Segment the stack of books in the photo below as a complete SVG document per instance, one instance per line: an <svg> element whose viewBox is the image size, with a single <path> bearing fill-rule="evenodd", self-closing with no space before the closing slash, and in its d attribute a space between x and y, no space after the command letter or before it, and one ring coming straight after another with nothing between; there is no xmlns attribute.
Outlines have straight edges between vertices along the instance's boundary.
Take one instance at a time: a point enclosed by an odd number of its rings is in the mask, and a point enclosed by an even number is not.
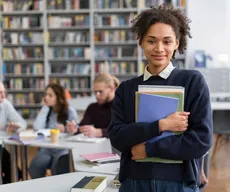
<svg viewBox="0 0 230 192"><path fill-rule="evenodd" d="M25 145L28 144L38 142L43 139L44 139L44 137L40 135L39 136L36 132L32 131L22 131L18 134L14 134L9 137L9 140L13 140Z"/></svg>
<svg viewBox="0 0 230 192"><path fill-rule="evenodd" d="M76 184L71 188L71 192L100 192L104 191L104 190L107 186L107 179L106 177L92 176L86 176L83 178Z"/></svg>
<svg viewBox="0 0 230 192"><path fill-rule="evenodd" d="M107 152L103 152L105 153L95 153L85 154L79 155L83 158L89 163L94 164L92 165L97 165L97 166L110 163L115 163L120 161L120 157L119 155Z"/></svg>
<svg viewBox="0 0 230 192"><path fill-rule="evenodd" d="M171 114L177 111L184 111L184 87L178 86L165 86L145 85L139 85L138 90L136 93L135 114L136 122L149 122L149 123L165 118ZM182 163L182 161L179 161L167 159L163 159L159 157L149 157L142 160L135 160L138 162L146 162L169 163ZM165 131L159 136L153 138L146 142L154 143L158 141L163 138L177 134L178 136L182 132L176 132Z"/></svg>

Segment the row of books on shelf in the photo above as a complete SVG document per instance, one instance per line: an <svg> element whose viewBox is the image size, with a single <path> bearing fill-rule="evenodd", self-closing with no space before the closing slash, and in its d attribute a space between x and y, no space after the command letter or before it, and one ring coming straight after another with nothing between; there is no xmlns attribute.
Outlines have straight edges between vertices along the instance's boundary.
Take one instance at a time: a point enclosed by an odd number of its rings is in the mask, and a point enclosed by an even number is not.
<svg viewBox="0 0 230 192"><path fill-rule="evenodd" d="M126 8L137 7L137 1L135 0L95 0L94 3L94 8L98 9L111 8L115 9L120 8Z"/></svg>
<svg viewBox="0 0 230 192"><path fill-rule="evenodd" d="M45 86L44 79L45 78L30 78L26 79L22 78L13 78L15 79L11 78L7 79L6 77L5 82L7 89L14 90L32 89L38 89L43 90Z"/></svg>
<svg viewBox="0 0 230 192"><path fill-rule="evenodd" d="M85 48L79 47L56 47L54 48L50 48L48 51L48 57L51 58L80 58L89 59L91 55L91 49L88 47L83 47Z"/></svg>
<svg viewBox="0 0 230 192"><path fill-rule="evenodd" d="M2 70L3 75L6 74L12 74L17 75L26 74L30 75L31 74L38 75L42 75L44 72L44 67L42 63L38 63L24 64L17 63L17 64L8 63L8 64L3 63Z"/></svg>
<svg viewBox="0 0 230 192"><path fill-rule="evenodd" d="M82 77L80 78L70 78L72 79L68 78L50 78L50 82L56 83L60 83L64 88L72 90L76 90L77 91L83 89L89 89L90 87L90 79L88 77L84 78L86 77Z"/></svg>
<svg viewBox="0 0 230 192"><path fill-rule="evenodd" d="M29 93L22 93L24 94L20 93L13 94L11 93L7 94L7 99L12 103L15 105L26 105L41 104L42 100L43 96L44 98L44 93L35 93L31 92Z"/></svg>
<svg viewBox="0 0 230 192"><path fill-rule="evenodd" d="M137 13L129 13L111 14L106 14L102 13L104 14L94 14L94 25L98 27L109 26L114 27L125 26L129 26L131 25L131 21L135 18L136 14Z"/></svg>
<svg viewBox="0 0 230 192"><path fill-rule="evenodd" d="M52 32L47 32L47 35L48 43L80 43L89 43L90 41L89 31L63 32L65 31L50 31ZM42 32L4 32L3 35L3 43L6 44L10 44L14 45L21 44L25 45L30 44L37 44L35 43L42 44L43 42L43 38L44 36ZM121 29L121 30L112 30L95 31L94 35L94 39L95 43L100 43L100 42L104 43L117 42L125 42L129 41L132 42L136 42L135 35L130 31L125 30Z"/></svg>
<svg viewBox="0 0 230 192"><path fill-rule="evenodd" d="M84 9L89 9L89 0L57 0L59 1L53 0L47 0L47 8L50 10L60 9L63 10L68 10L75 9L73 10Z"/></svg>
<svg viewBox="0 0 230 192"><path fill-rule="evenodd" d="M124 75L126 74L130 74L137 75L137 63L135 62L124 62L104 61L106 62L95 63L94 67L95 71L96 74L103 73L120 74ZM7 75L11 75L11 77L14 73L16 79L12 80L12 86L14 81L18 80L17 75L41 75L41 77L44 73L44 68L43 64L39 63L29 64L13 64L11 63L7 64L3 63L3 74L7 79ZM76 64L72 63L65 63L63 64L50 64L50 76L61 75L73 75L73 78L78 76L79 75L86 75L90 76L91 68L91 64L81 63ZM144 72L144 67L145 69L146 63L145 62L142 62L141 72ZM29 76L25 76L22 78L27 78L27 82ZM179 66L179 68L183 68L183 66ZM33 79L33 76L30 77Z"/></svg>
<svg viewBox="0 0 230 192"><path fill-rule="evenodd" d="M63 32L65 31L50 31L52 32L47 32L47 35L48 43L80 43L89 43L90 41L89 31ZM42 44L44 36L42 32L4 32L3 35L3 43L6 44L10 44L14 45L21 44L25 45L30 44L34 44L38 43ZM125 42L129 41L132 42L136 42L135 35L130 31L125 30L121 29L121 30L112 30L95 31L94 35L94 39L95 43L104 42L102 43L119 42Z"/></svg>
<svg viewBox="0 0 230 192"><path fill-rule="evenodd" d="M82 58L89 59L91 55L91 49L88 47L76 47L78 48L72 47L57 47L55 48L50 48L48 54L49 54L49 58ZM128 46L118 46L114 47L97 47L95 50L95 57L101 58L110 57L122 58L123 57L130 57L137 56L137 48L136 46L132 47Z"/></svg>
<svg viewBox="0 0 230 192"><path fill-rule="evenodd" d="M22 48L23 47L19 47L17 48L3 48L3 58L4 60L11 59L9 60L15 59L19 59L21 60L31 58L43 58L43 49L42 47L30 48L26 47Z"/></svg>
<svg viewBox="0 0 230 192"><path fill-rule="evenodd" d="M6 16L3 18L2 25L3 29L11 29L24 28L22 29L34 28L43 27L43 21L42 16L25 16L21 17L15 16Z"/></svg>
<svg viewBox="0 0 230 192"><path fill-rule="evenodd" d="M44 0L19 0L21 1L13 0L2 0L2 8L3 12L21 11L34 10L43 10L44 8Z"/></svg>
<svg viewBox="0 0 230 192"><path fill-rule="evenodd" d="M120 74L137 74L137 63L135 62L102 62L100 63L96 63L95 66L95 73L103 73Z"/></svg>
<svg viewBox="0 0 230 192"><path fill-rule="evenodd" d="M94 41L97 42L106 42L104 43L117 42L134 41L136 40L135 37L134 33L129 30L104 30L102 31L95 31L94 36Z"/></svg>
<svg viewBox="0 0 230 192"><path fill-rule="evenodd" d="M73 26L89 26L89 20L90 22L89 15L75 15L73 16L49 16L48 19L48 26L51 28L70 27Z"/></svg>
<svg viewBox="0 0 230 192"><path fill-rule="evenodd" d="M60 74L73 74L77 76L78 74L83 75L90 75L90 71L91 67L90 64L78 64L68 63L66 64L61 64L55 65L57 64L51 64L51 76L54 72L55 75L55 73Z"/></svg>
<svg viewBox="0 0 230 192"><path fill-rule="evenodd" d="M43 11L44 9L44 4L46 1L47 5L47 9L50 10L70 10L89 9L90 7L90 0L36 0L21 0L20 2L16 1L4 0L2 2L2 7L1 9L5 12L10 12L20 10L24 11L31 10L38 10ZM93 3L95 9L101 9L108 8L112 9L129 8L137 8L137 0L94 0ZM186 4L186 0L140 0L139 5L140 8L143 8L148 7L154 5L160 5L165 3L169 3L175 6L181 7L185 7Z"/></svg>
<svg viewBox="0 0 230 192"><path fill-rule="evenodd" d="M40 109L39 108L35 109L37 108L28 108L22 107L24 108L16 108L18 112L24 119L31 120L35 119L38 114Z"/></svg>
<svg viewBox="0 0 230 192"><path fill-rule="evenodd" d="M167 4L171 4L176 7L185 7L186 3L186 0L139 0L139 5L141 9L144 8L149 7L153 5L157 6L158 5Z"/></svg>
<svg viewBox="0 0 230 192"><path fill-rule="evenodd" d="M61 31L56 32L56 31L54 32L50 31L52 32L48 32L48 42L51 43L81 43L90 42L90 40L89 31L84 31L68 32L59 32Z"/></svg>
<svg viewBox="0 0 230 192"><path fill-rule="evenodd" d="M114 57L118 58L127 57L132 57L137 56L137 46L122 46L110 47L102 46L104 47L99 47L95 49L95 57L103 58L104 57Z"/></svg>
<svg viewBox="0 0 230 192"><path fill-rule="evenodd" d="M3 32L3 43L6 44L25 44L34 43L34 44L38 43L43 43L43 33L41 32Z"/></svg>

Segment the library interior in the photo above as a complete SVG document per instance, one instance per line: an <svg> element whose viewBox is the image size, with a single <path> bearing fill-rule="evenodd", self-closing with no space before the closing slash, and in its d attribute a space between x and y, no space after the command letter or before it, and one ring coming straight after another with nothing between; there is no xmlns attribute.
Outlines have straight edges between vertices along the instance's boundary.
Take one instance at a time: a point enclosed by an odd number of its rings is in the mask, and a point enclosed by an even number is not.
<svg viewBox="0 0 230 192"><path fill-rule="evenodd" d="M0 0L0 165L0 192L9 192L19 190L41 192L67 191L76 192L84 191L107 192L180 192L198 191L207 192L230 192L230 164L227 159L230 152L230 129L228 125L230 114L230 50L227 45L230 41L230 0L199 0Z"/></svg>

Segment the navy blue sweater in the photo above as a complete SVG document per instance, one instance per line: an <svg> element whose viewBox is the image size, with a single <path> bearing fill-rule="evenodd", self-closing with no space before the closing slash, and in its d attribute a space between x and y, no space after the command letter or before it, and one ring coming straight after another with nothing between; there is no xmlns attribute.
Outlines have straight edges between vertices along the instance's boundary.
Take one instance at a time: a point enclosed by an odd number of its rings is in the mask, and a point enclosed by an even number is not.
<svg viewBox="0 0 230 192"><path fill-rule="evenodd" d="M112 117L111 122L108 128L109 137L113 146L122 152L119 178L121 182L127 178L140 179L155 179L171 181L190 182L200 185L200 174L202 163L201 157L210 149L212 142L212 115L210 103L209 91L206 83L203 77L198 71L192 70L186 70L174 69L168 78L164 79L159 76L152 76L147 81L143 81L143 75L133 79L122 82L120 86L117 88L114 101L112 107ZM164 85L181 86L185 87L185 101L184 110L190 113L188 122L189 124L188 130L179 136L172 136L162 139L155 143L149 144L151 143L146 144L147 157L159 157L167 159L179 160L183 160L183 164L172 164L154 163L150 162L144 163L136 162L131 159L131 149L134 145L139 144L159 135L158 121L150 123L135 122L135 94L140 84L155 85Z"/></svg>

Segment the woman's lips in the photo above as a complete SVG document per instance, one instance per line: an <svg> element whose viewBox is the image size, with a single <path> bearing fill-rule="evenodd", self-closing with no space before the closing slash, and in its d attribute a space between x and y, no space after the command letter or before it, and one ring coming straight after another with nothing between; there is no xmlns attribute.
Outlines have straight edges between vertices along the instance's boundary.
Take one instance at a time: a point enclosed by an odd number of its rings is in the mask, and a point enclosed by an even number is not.
<svg viewBox="0 0 230 192"><path fill-rule="evenodd" d="M165 58L165 56L163 55L150 55L156 60L161 60Z"/></svg>

